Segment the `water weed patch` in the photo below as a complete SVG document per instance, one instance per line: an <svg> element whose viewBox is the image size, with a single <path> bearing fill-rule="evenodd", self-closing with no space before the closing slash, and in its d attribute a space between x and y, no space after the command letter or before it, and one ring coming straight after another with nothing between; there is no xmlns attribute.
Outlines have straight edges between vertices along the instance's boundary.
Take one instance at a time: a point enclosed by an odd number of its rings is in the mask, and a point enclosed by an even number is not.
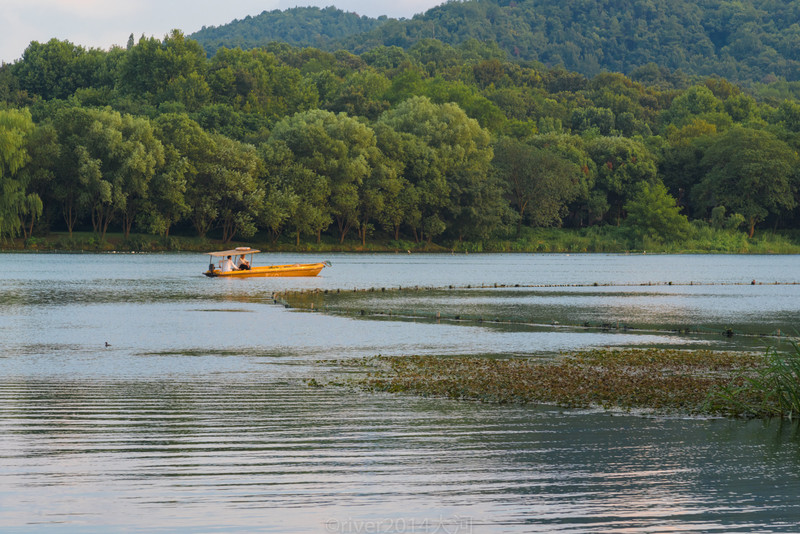
<svg viewBox="0 0 800 534"><path fill-rule="evenodd" d="M369 362L370 372L359 384L368 390L403 393L496 403L542 403L574 408L601 407L612 409L639 409L696 414L747 415L777 415L784 412L744 409L754 405L774 405L790 395L775 396L773 382L766 383L763 378L770 375L769 355L749 353L702 350L640 349L615 350L600 349L561 355L556 359L526 358L501 359L480 357L396 356L390 357L377 356Z"/></svg>

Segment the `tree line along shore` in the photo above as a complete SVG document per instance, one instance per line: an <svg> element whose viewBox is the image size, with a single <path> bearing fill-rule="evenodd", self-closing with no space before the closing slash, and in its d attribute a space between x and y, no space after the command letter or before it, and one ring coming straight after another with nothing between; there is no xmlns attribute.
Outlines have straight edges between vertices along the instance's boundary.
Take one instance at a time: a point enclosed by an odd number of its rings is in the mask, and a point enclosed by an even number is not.
<svg viewBox="0 0 800 534"><path fill-rule="evenodd" d="M425 39L406 50L386 45L358 54L276 44L250 50L220 48L209 58L198 43L175 31L161 39L144 38L104 52L57 40L31 43L20 61L0 66L0 234L4 248L169 250L188 248L192 239L263 244L274 249L520 251L632 251L797 252L800 105L789 83L781 93L747 90L719 77L696 78L650 65L628 76L606 72L590 77L529 61L511 60L496 44L468 40L456 46ZM84 240L77 231L90 230L93 236Z"/></svg>
<svg viewBox="0 0 800 534"><path fill-rule="evenodd" d="M519 236L515 232L486 241L445 241L430 243L403 239L395 240L388 234L373 236L364 243L354 237L341 242L334 236L324 236L321 242L311 239L301 241L299 245L288 236L274 242L269 235L257 235L248 240L225 243L219 238L201 238L185 235L160 236L151 234L132 233L126 239L122 233L108 233L103 241L90 229L74 232L72 236L65 232L51 232L45 235L0 241L0 252L148 252L152 253L175 252L203 252L236 246L247 246L269 252L324 253L328 252L407 253L571 253L722 254L800 254L797 233L781 233L764 232L749 240L744 232L703 227L689 240L668 243L646 240L639 241L624 228L607 226L582 229L549 228L537 229L524 229Z"/></svg>

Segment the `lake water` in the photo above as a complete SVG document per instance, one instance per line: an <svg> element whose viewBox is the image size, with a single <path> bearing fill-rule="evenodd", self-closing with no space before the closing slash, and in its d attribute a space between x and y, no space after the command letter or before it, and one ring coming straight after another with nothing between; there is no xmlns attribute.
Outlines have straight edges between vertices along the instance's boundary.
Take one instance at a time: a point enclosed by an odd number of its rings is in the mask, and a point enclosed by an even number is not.
<svg viewBox="0 0 800 534"><path fill-rule="evenodd" d="M793 256L457 255L261 255L262 264L330 259L334 265L312 279L209 279L201 275L208 261L201 255L88 255L0 254L0 532L103 532L114 531L257 532L685 532L800 532L800 429L791 423L633 415L527 406L505 406L356 392L337 387L312 388L307 381L348 372L334 361L390 354L548 355L590 347L655 345L755 350L780 342L777 331L796 333L800 317L800 259ZM314 313L274 302L276 291L317 289Z"/></svg>

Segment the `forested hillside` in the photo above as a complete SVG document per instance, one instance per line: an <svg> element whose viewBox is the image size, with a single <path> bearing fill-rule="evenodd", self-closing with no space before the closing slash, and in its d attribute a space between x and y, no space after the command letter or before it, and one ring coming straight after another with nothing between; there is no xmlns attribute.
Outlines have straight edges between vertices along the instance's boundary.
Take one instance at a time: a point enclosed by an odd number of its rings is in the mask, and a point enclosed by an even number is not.
<svg viewBox="0 0 800 534"><path fill-rule="evenodd" d="M277 44L259 50L221 49L210 59L198 43L176 31L162 40L146 37L110 51L89 50L66 41L32 42L20 61L0 67L0 237L43 235L52 230L92 229L101 242L108 231L211 236L224 240L258 238L292 242L381 238L431 243L492 242L544 227L618 228L631 244L676 242L726 229L744 240L761 229L797 229L800 174L800 103L793 95L798 83L763 85L755 97L720 77L692 80L651 64L626 75L603 73L590 77L535 62L509 60L498 46L471 40L454 47L428 38L408 48L380 47L359 55Z"/></svg>
<svg viewBox="0 0 800 534"><path fill-rule="evenodd" d="M556 0L470 0L447 2L409 20L355 20L354 15L331 9L304 8L270 13L192 35L210 52L221 46L249 48L277 40L299 45L321 46L330 51L340 48L359 54L379 46L397 46L407 49L424 39L434 38L454 46L470 39L495 42L512 58L539 61L548 66L562 65L568 70L591 76L603 71L631 73L637 68L652 62L666 68L704 76L716 75L738 82L769 81L776 77L792 81L800 80L800 3L790 0L744 0L736 2L717 0L578 0L567 2ZM366 33L355 32L356 27L374 24ZM328 34L321 28L331 28Z"/></svg>
<svg viewBox="0 0 800 534"><path fill-rule="evenodd" d="M265 11L258 15L246 17L224 25L205 27L190 36L202 44L206 51L212 56L220 47L249 49L265 46L272 42L281 42L297 46L310 46L327 49L335 49L339 47L338 42L348 36L364 34L389 20L386 16L376 19L345 12L335 8L299 7L294 9Z"/></svg>

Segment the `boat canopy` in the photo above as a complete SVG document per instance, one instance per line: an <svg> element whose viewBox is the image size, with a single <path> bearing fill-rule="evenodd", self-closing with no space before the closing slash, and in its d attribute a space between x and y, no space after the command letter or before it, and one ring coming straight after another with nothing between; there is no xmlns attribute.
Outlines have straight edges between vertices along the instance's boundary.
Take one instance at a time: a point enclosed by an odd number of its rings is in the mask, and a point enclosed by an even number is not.
<svg viewBox="0 0 800 534"><path fill-rule="evenodd" d="M237 247L236 249L220 251L205 253L213 257L221 257L242 255L258 253L260 252L259 250L248 248L250 247Z"/></svg>

